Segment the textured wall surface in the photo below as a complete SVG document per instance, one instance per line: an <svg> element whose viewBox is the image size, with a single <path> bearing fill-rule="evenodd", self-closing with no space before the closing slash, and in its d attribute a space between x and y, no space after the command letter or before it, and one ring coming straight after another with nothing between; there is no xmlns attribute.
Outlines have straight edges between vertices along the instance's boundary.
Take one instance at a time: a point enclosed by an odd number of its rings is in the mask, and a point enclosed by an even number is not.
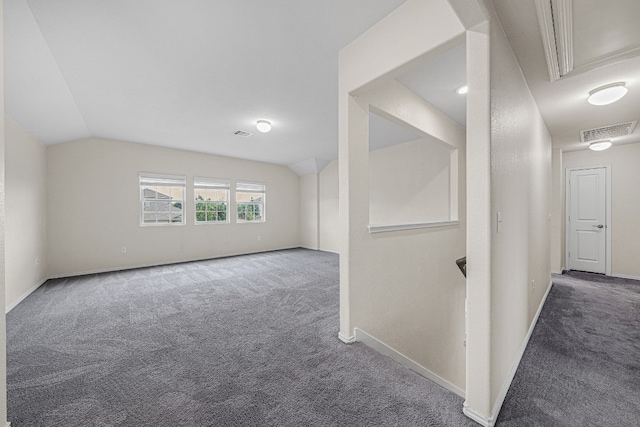
<svg viewBox="0 0 640 427"><path fill-rule="evenodd" d="M22 297L47 278L47 249L46 226L47 208L46 177L46 147L9 118L5 118L6 190L6 306L11 307Z"/></svg>
<svg viewBox="0 0 640 427"><path fill-rule="evenodd" d="M5 128L4 119L0 123L0 307L5 307L5 246L6 242L5 229L5 208L6 204L5 193L5 134ZM0 316L0 423L7 419L6 388L6 316ZM0 117L4 117L4 49L0 53L0 95ZM0 18L3 17L3 0L0 0ZM4 31L0 31L0 40L4 46ZM0 29L4 27L3 20L0 19Z"/></svg>
<svg viewBox="0 0 640 427"><path fill-rule="evenodd" d="M319 208L319 244L321 250L339 253L339 238L340 234L339 215L339 191L338 168L338 161L336 160L327 165L319 174L319 201L320 205Z"/></svg>
<svg viewBox="0 0 640 427"><path fill-rule="evenodd" d="M492 13L490 40L491 118L491 206L494 219L500 211L502 221L500 233L495 227L492 234L491 257L491 396L495 405L516 362L534 316L550 283L549 236L549 222L551 195L551 139L511 48L492 8L488 6Z"/></svg>
<svg viewBox="0 0 640 427"><path fill-rule="evenodd" d="M421 223L432 221L450 221L449 193L450 189L450 150L443 144L433 141L422 139L376 150L370 152L369 173L369 192L370 198L369 215L371 224L382 225Z"/></svg>
<svg viewBox="0 0 640 427"><path fill-rule="evenodd" d="M89 139L47 146L48 183L48 223L50 275L56 276L145 265L158 264L272 250L299 246L299 177L283 166L102 139ZM231 223L194 225L193 176L231 179L232 191L237 180L266 183L266 223L235 223L233 196L230 211ZM138 172L164 173L187 176L185 226L139 226L140 210ZM127 248L127 253L121 253L122 246Z"/></svg>
<svg viewBox="0 0 640 427"><path fill-rule="evenodd" d="M300 177L300 240L300 245L305 248L312 249L318 249L319 241L319 216L319 195L318 174L309 174Z"/></svg>
<svg viewBox="0 0 640 427"><path fill-rule="evenodd" d="M387 80L369 91L363 87L396 68L452 40L464 30L447 1L414 1L410 0L343 50L340 55L340 132L339 137L341 296L341 336L352 337L354 328L360 329L462 390L465 386L464 311L465 281L455 265L455 259L463 255L465 250L464 192L464 130L397 82ZM458 197L461 224L451 227L369 234L369 173L368 126L370 106L435 138L457 147L460 154Z"/></svg>

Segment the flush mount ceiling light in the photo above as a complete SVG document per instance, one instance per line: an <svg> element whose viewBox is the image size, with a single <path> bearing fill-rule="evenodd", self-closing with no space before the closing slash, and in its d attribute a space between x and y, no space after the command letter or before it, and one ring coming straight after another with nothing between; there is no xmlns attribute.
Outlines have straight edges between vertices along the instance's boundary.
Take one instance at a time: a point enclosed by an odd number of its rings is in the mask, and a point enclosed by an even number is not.
<svg viewBox="0 0 640 427"><path fill-rule="evenodd" d="M270 122L266 120L258 120L256 124L256 128L261 132L265 133L270 131L272 127Z"/></svg>
<svg viewBox="0 0 640 427"><path fill-rule="evenodd" d="M464 86L461 86L456 89L456 93L460 95L466 94L468 91L468 86L466 85L462 85Z"/></svg>
<svg viewBox="0 0 640 427"><path fill-rule="evenodd" d="M597 88L589 92L588 102L593 105L599 106L606 105L616 102L626 94L628 90L625 86L625 82L617 82Z"/></svg>
<svg viewBox="0 0 640 427"><path fill-rule="evenodd" d="M600 141L592 142L589 146L590 149L594 151L602 151L608 149L612 144L610 140L604 140Z"/></svg>

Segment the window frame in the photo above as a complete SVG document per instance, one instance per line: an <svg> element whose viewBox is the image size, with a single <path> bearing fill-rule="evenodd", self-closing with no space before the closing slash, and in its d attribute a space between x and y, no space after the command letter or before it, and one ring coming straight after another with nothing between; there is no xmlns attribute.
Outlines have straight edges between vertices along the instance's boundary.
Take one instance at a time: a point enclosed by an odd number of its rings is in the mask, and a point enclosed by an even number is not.
<svg viewBox="0 0 640 427"><path fill-rule="evenodd" d="M230 205L231 201L230 188L231 185L230 180L204 177L194 177L193 181L194 189L193 199L194 201L194 224L197 225L226 224L230 224ZM200 211L197 209L199 201L196 200L196 192L198 189L225 190L226 199L224 202L226 205L225 220L210 220L206 219L203 221L199 221L197 216L199 212L204 212L205 214L209 211ZM207 203L207 201L200 201L201 202ZM217 213L221 211L216 210Z"/></svg>
<svg viewBox="0 0 640 427"><path fill-rule="evenodd" d="M139 226L144 227L171 226L184 226L186 223L186 176L165 174L139 172L139 178L138 182L139 188ZM145 222L145 202L156 202L161 201L165 201L169 200L173 203L181 203L181 222L172 221L170 217L168 222L153 222ZM158 187L167 188L177 188L181 189L182 199L173 199L171 196L169 199L153 198L144 198L144 189L149 187L158 188ZM153 190L157 194L159 193L155 190ZM156 214L159 212L156 210Z"/></svg>
<svg viewBox="0 0 640 427"><path fill-rule="evenodd" d="M236 212L235 216L237 224L266 223L266 183L243 181L237 181L236 184L235 200L236 204ZM240 208L241 204L246 206L251 205L259 205L261 211L260 220L240 220ZM238 193L262 194L260 202L238 202ZM245 209L245 215L246 213L246 207Z"/></svg>

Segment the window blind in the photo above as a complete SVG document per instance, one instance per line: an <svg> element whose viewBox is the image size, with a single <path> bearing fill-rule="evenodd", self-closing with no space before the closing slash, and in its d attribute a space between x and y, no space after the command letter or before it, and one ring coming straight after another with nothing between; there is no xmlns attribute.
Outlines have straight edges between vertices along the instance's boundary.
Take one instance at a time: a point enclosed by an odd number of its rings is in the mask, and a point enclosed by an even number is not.
<svg viewBox="0 0 640 427"><path fill-rule="evenodd" d="M236 191L239 192L262 193L266 193L266 184L261 183L257 183L245 182L238 181L236 185Z"/></svg>
<svg viewBox="0 0 640 427"><path fill-rule="evenodd" d="M209 189L228 190L230 187L230 182L229 180L209 178L198 177L194 177L194 189Z"/></svg>
<svg viewBox="0 0 640 427"><path fill-rule="evenodd" d="M186 177L177 175L167 175L147 173L139 173L139 180L141 186L152 186L175 187L186 187Z"/></svg>

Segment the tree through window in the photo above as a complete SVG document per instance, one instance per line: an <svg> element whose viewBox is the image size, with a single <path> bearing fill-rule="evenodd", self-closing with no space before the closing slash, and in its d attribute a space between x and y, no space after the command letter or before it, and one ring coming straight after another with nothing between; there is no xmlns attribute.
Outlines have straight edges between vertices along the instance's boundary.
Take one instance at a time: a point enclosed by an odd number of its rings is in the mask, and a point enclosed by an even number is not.
<svg viewBox="0 0 640 427"><path fill-rule="evenodd" d="M197 224L202 223L225 223L229 222L228 218L229 194L230 182L227 180L195 177L194 182L195 210L195 219Z"/></svg>
<svg viewBox="0 0 640 427"><path fill-rule="evenodd" d="M237 182L236 189L237 221L239 223L254 222L265 222L265 209L266 185L261 183Z"/></svg>

